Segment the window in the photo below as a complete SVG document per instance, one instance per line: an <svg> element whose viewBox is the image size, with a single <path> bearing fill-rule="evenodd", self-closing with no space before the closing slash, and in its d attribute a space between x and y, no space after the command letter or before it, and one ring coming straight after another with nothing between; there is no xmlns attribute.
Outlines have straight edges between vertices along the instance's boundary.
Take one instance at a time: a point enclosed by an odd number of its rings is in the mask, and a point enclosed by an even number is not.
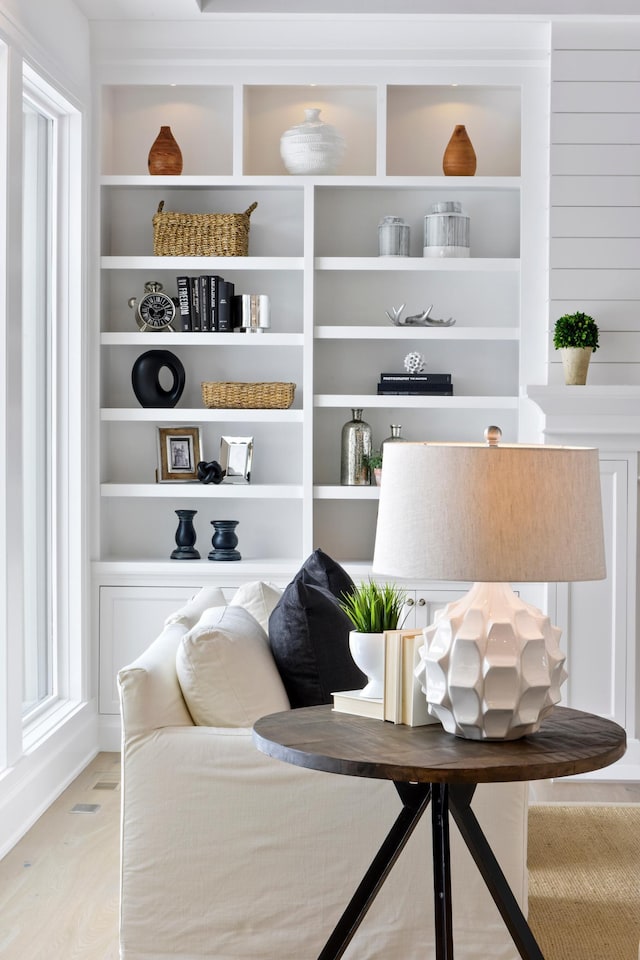
<svg viewBox="0 0 640 960"><path fill-rule="evenodd" d="M80 404L77 356L72 345L80 314L80 277L74 274L79 262L79 208L77 167L80 162L79 118L72 106L25 65L23 95L22 286L22 452L24 605L22 711L25 730L61 701L80 697L81 691L71 668L73 635L69 613L81 584L72 582L74 546L69 537L69 519L74 483L68 452L79 447L76 419Z"/></svg>
<svg viewBox="0 0 640 960"><path fill-rule="evenodd" d="M51 577L55 567L50 560L53 536L51 503L52 485L52 397L50 376L55 317L52 307L52 230L54 223L53 163L55 139L55 122L26 91L23 102L23 223L22 344L24 503L24 578L25 586L23 662L23 716L29 716L35 708L57 693L55 670L55 646L53 629Z"/></svg>

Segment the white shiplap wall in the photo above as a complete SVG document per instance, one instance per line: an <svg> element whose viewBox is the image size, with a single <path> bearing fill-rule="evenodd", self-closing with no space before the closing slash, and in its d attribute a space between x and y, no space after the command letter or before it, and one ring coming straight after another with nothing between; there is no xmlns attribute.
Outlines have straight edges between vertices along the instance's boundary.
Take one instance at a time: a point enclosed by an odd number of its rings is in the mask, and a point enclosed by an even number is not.
<svg viewBox="0 0 640 960"><path fill-rule="evenodd" d="M615 24L555 24L552 31L551 94L550 296L549 331L550 383L563 383L560 359L551 342L554 319L565 313L582 310L595 318L600 328L600 348L592 357L589 384L640 384L640 21Z"/></svg>

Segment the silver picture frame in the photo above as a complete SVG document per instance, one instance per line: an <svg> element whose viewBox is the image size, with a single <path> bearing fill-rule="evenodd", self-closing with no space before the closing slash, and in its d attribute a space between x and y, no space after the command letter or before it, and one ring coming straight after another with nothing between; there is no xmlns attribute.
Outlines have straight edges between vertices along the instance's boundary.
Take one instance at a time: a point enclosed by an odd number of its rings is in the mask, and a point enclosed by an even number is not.
<svg viewBox="0 0 640 960"><path fill-rule="evenodd" d="M222 436L220 444L220 464L224 472L223 483L231 483L238 484L249 483L251 479L251 474L254 442L252 437Z"/></svg>

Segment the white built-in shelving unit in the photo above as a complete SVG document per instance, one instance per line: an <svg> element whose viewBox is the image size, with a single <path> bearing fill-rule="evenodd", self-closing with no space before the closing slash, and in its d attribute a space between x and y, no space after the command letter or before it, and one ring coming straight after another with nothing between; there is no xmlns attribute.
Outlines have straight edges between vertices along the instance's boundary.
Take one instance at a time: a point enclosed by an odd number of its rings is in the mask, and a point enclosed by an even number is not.
<svg viewBox="0 0 640 960"><path fill-rule="evenodd" d="M356 579L368 574L373 548L379 488L340 486L340 433L353 408L362 408L377 447L400 422L404 439L478 440L489 422L501 425L505 440L537 439L523 384L544 381L546 354L546 151L548 62L536 42L519 59L522 37L487 56L452 51L448 26L443 51L418 63L339 58L339 63L211 65L206 71L177 57L172 64L105 62L99 73L97 147L100 218L96 304L100 319L94 354L100 357L96 502L100 518L93 569L100 642L100 712L117 715L116 669L153 639L148 629L204 582L232 586L259 577L285 583L316 546L342 562ZM217 273L234 282L236 293L262 293L270 296L272 328L264 335L165 332L140 334L127 301L153 279L176 296L176 276ZM251 484L155 483L157 427L164 425L200 426L205 459L218 459L222 435L253 436L255 447ZM244 212L254 201L247 258L154 257L152 219L161 200L167 210L186 212ZM334 176L290 176L278 153L281 133L304 118L304 108L314 104L343 133L348 145L343 165ZM173 351L186 368L186 387L176 408L142 409L131 388L131 368L141 352L156 347ZM289 410L211 410L203 406L200 384L204 380L287 381L296 383L295 400ZM471 257L433 260L423 257L423 221L434 201L458 200L470 218ZM454 397L378 397L377 384L381 371L402 370L407 352L423 352L427 371L452 373ZM479 160L474 177L444 177L441 156L457 123L465 123ZM147 153L161 125L169 125L184 154L181 176L148 176ZM412 229L409 258L379 258L377 224L386 215L402 216ZM411 623L419 623L460 589L455 585L410 583ZM213 519L237 519L241 562L209 562ZM179 508L194 509L201 561L171 561ZM432 305L431 317L456 320L452 327L399 328L390 324L385 312L404 303L406 316Z"/></svg>
<svg viewBox="0 0 640 960"><path fill-rule="evenodd" d="M340 429L354 407L362 407L377 446L399 421L406 439L478 439L488 422L499 422L508 441L521 434L521 333L526 314L521 291L532 287L522 255L528 230L537 230L522 161L540 115L523 111L524 100L536 102L535 82L544 71L494 65L463 69L463 84L438 81L437 71L412 82L334 82L313 87L297 83L163 84L105 83L102 87L100 306L101 314L101 566L115 570L118 564L168 561L176 525L174 510L185 504L196 509L199 542L206 557L209 521L223 515L237 518L241 552L252 560L297 562L318 545L344 562L368 563L372 552L378 489L340 487ZM233 281L237 292L269 294L273 329L264 335L137 332L127 299L142 292L146 280L159 280L172 296L178 274L218 273ZM155 484L157 425L200 425L206 459L217 459L221 435L252 435L256 443L251 485ZM255 201L247 258L153 257L151 219L160 201L181 212L240 212ZM296 177L287 175L279 155L280 133L300 120L311 102L344 134L349 148L336 176ZM173 350L185 366L188 382L178 406L167 411L139 407L131 388L130 372L137 355L153 346ZM201 380L271 380L295 381L296 397L290 410L229 411L205 409L200 396ZM433 260L422 256L423 220L433 202L458 199L471 219L471 257ZM405 355L414 349L425 354L427 370L452 373L454 397L382 397L375 392L381 370L402 370ZM161 123L170 125L184 156L182 176L153 177L144 173L148 149ZM475 177L444 177L441 158L454 125L465 121L479 160ZM376 225L388 213L404 217L411 227L411 250L408 258L379 258ZM404 302L411 314L432 305L432 317L456 319L452 327L398 328L389 323L385 311Z"/></svg>

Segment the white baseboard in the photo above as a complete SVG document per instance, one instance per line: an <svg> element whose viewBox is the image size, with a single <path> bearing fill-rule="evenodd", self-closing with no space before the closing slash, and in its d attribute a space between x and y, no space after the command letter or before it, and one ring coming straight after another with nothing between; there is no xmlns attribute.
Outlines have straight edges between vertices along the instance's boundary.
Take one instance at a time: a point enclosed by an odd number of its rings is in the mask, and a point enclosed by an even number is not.
<svg viewBox="0 0 640 960"><path fill-rule="evenodd" d="M98 743L100 751L113 752L121 752L121 721L119 715L109 715L101 714L98 718Z"/></svg>
<svg viewBox="0 0 640 960"><path fill-rule="evenodd" d="M0 779L0 858L4 856L30 828L40 816L98 753L97 719L94 704L83 704L56 729L32 750L22 756L18 763L4 771Z"/></svg>

